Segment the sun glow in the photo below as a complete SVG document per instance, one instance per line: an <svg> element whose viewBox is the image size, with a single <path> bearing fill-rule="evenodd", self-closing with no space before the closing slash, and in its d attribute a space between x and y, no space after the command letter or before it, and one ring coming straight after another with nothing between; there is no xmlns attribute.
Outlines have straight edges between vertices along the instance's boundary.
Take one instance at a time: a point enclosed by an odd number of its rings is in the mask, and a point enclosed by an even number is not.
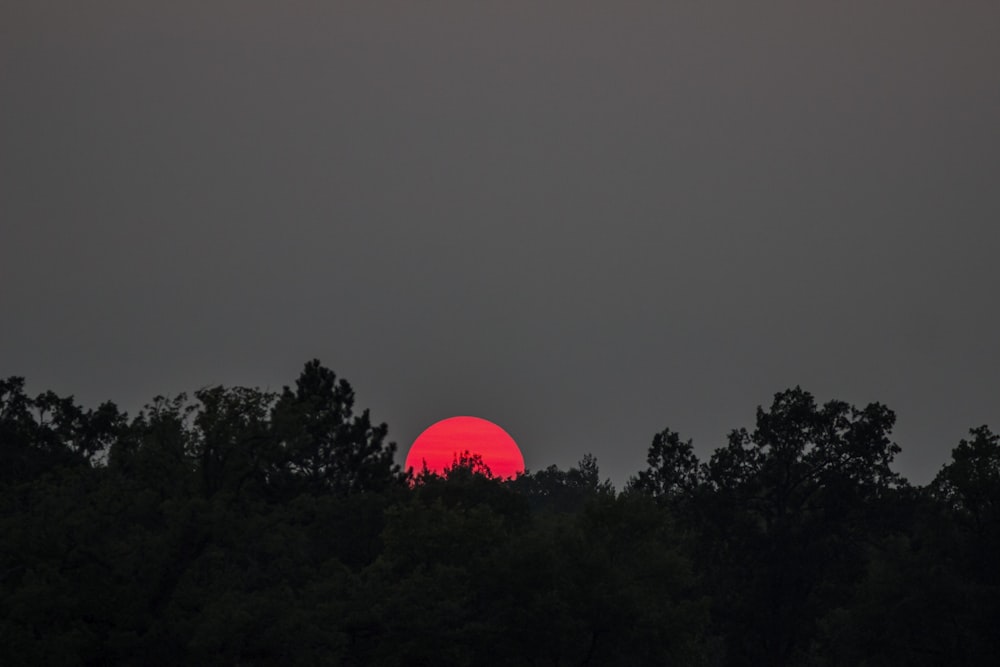
<svg viewBox="0 0 1000 667"><path fill-rule="evenodd" d="M437 422L426 429L416 438L407 455L405 468L412 468L415 474L420 474L425 464L430 471L440 474L466 451L473 455L479 455L495 477L506 478L515 476L525 470L523 455L512 437L501 427L485 419L467 416L456 416Z"/></svg>

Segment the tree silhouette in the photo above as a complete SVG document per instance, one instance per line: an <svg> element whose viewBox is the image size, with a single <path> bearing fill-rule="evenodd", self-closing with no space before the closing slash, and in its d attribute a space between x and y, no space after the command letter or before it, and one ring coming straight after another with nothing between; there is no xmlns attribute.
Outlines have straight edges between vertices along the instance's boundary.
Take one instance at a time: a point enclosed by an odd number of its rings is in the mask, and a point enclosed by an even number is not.
<svg viewBox="0 0 1000 667"><path fill-rule="evenodd" d="M210 494L223 490L238 495L246 484L254 484L263 488L280 463L280 451L273 436L269 418L274 396L255 389L216 387L199 391L195 395L201 404L194 421L199 433L194 453L198 460L205 491Z"/></svg>
<svg viewBox="0 0 1000 667"><path fill-rule="evenodd" d="M129 422L110 402L90 411L49 391L30 397L18 377L0 383L0 664L81 665L245 664L250 665L800 665L804 666L995 665L1000 661L1000 578L994 557L1000 549L1000 442L985 425L960 442L931 485L912 487L892 471L894 413L877 403L859 409L837 400L820 405L800 387L778 393L769 408L757 408L755 428L735 430L704 465L690 443L668 428L652 437L645 468L618 495L589 453L567 471L551 466L507 480L494 478L482 458L464 452L442 475L426 472L410 479L396 467L385 427L356 412L350 384L312 360L294 385L277 395L246 387L212 387L172 398L157 397Z"/></svg>
<svg viewBox="0 0 1000 667"><path fill-rule="evenodd" d="M0 381L0 481L12 482L29 479L55 467L89 465L105 455L125 426L125 418L113 403L106 402L94 410L85 410L76 404L72 397L60 397L50 390L32 398L24 392L24 377L11 377Z"/></svg>
<svg viewBox="0 0 1000 667"><path fill-rule="evenodd" d="M365 491L380 491L403 481L404 477L398 465L394 463L395 443L385 441L388 429L384 423L372 425L368 409L357 415L353 414L354 393L349 383L342 379L338 381L334 372L315 359L306 364L293 390L285 386L271 414L276 434L284 451L284 472L303 480L306 487L315 491L329 490L341 494Z"/></svg>
<svg viewBox="0 0 1000 667"><path fill-rule="evenodd" d="M717 621L726 628L733 658L754 664L787 665L803 658L817 621L832 606L843 603L850 584L860 578L864 570L863 544L870 525L867 514L872 502L885 494L900 481L889 465L899 449L888 437L896 416L877 402L860 410L840 401L831 401L819 407L810 393L797 388L776 394L769 411L758 407L755 430L733 430L726 446L715 451L703 473L714 494L706 504L704 518L711 531L705 552L719 587L714 590Z"/></svg>
<svg viewBox="0 0 1000 667"><path fill-rule="evenodd" d="M564 512L576 512L581 510L587 502L597 497L614 495L614 489L609 479L601 481L599 468L596 457L588 453L575 466L564 471L553 465L533 473L527 472L521 475L512 482L512 486L521 494L528 498L536 510Z"/></svg>
<svg viewBox="0 0 1000 667"><path fill-rule="evenodd" d="M677 433L668 428L655 435L648 451L647 458L648 468L640 472L628 482L627 490L647 494L668 504L676 504L690 499L702 483L700 464L694 453L692 440L682 441Z"/></svg>

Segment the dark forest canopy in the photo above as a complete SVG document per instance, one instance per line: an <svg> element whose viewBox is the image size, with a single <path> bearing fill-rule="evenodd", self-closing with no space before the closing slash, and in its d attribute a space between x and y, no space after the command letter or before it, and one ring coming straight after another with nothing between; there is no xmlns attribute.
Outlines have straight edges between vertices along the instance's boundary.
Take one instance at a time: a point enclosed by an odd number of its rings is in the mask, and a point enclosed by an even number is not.
<svg viewBox="0 0 1000 667"><path fill-rule="evenodd" d="M706 462L697 459L691 442L666 428L649 445L647 464L617 493L589 454L568 471L552 466L505 481L495 479L475 456L462 457L442 476L400 470L386 425L373 423L368 411L356 411L351 385L314 360L278 394L244 387L213 387L173 398L158 397L131 419L109 402L89 410L51 392L28 396L22 378L0 379L0 664L75 665L239 664L244 665L998 665L1000 610L1000 441L986 425L971 430L930 485L916 488L892 470L894 413L882 404L819 403L800 387L779 392L770 406L758 408L753 429L736 429Z"/></svg>

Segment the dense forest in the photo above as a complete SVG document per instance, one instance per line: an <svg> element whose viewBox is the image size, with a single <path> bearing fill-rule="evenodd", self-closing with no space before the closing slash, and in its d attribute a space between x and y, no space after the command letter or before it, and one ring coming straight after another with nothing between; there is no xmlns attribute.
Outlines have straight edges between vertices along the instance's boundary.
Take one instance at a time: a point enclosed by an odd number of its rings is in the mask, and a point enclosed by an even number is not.
<svg viewBox="0 0 1000 667"><path fill-rule="evenodd" d="M707 461L698 461L691 443L669 429L653 436L646 466L619 491L601 478L596 460L589 454L568 471L552 466L505 481L494 478L479 456L461 455L444 475L400 470L385 427L355 408L352 388L315 360L307 364L294 385L276 393L241 387L215 387L172 398L158 397L132 418L109 402L90 410L51 392L29 397L22 378L0 379L0 664L9 665L869 665L997 665L1000 656L1000 442L986 426L974 428L928 486L913 486L892 470L894 412L879 404L820 403L800 388L783 391L757 413L754 428L735 430Z"/></svg>

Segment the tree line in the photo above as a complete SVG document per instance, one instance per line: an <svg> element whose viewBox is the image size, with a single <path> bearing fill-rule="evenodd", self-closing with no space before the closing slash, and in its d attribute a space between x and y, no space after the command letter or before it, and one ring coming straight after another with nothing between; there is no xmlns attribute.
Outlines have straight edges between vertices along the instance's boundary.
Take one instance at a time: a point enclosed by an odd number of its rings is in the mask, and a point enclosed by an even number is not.
<svg viewBox="0 0 1000 667"><path fill-rule="evenodd" d="M1000 441L985 425L971 430L930 484L915 487L892 470L894 413L878 402L859 408L840 401L818 402L800 387L779 392L769 407L758 407L753 429L735 429L707 461L699 461L690 442L668 428L652 437L646 465L617 492L589 454L568 471L552 466L507 480L495 479L480 456L465 453L442 475L400 470L385 424L374 424L367 410L356 411L352 386L317 361L307 363L293 386L274 393L243 387L213 387L172 398L158 397L131 419L110 402L89 410L51 392L28 396L22 378L0 379L0 664L19 665L809 665L1000 665Z"/></svg>

